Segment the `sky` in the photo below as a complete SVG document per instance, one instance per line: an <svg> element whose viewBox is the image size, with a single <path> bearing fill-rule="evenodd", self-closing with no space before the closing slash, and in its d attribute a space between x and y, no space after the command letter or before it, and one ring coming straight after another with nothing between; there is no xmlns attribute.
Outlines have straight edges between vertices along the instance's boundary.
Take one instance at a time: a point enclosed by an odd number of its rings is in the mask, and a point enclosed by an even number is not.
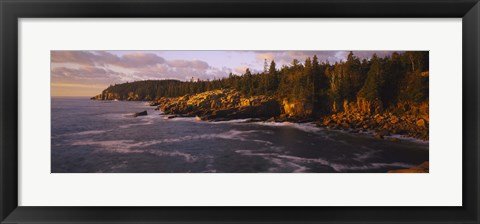
<svg viewBox="0 0 480 224"><path fill-rule="evenodd" d="M263 71L265 59L269 62L274 59L278 69L283 65L291 64L292 60L296 59L302 62L308 57L318 56L320 62L325 61L332 63L346 60L349 51L51 51L51 96L95 96L110 85L141 80L175 79L184 81L194 79L209 80L222 78L232 74L242 75L248 67L252 72L259 72ZM353 51L354 55L362 59L368 59L375 53L380 57L391 55L392 51Z"/></svg>

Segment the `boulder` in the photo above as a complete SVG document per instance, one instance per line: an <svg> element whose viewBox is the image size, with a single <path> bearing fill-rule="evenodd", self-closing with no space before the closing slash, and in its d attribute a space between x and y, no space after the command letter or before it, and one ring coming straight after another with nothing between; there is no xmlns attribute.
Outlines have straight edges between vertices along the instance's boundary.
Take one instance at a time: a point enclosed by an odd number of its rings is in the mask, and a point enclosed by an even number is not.
<svg viewBox="0 0 480 224"><path fill-rule="evenodd" d="M147 111L144 111L140 112L134 113L134 117L143 116L144 116L148 115Z"/></svg>
<svg viewBox="0 0 480 224"><path fill-rule="evenodd" d="M417 128L418 127L424 129L426 128L426 123L424 119L420 119L416 121Z"/></svg>
<svg viewBox="0 0 480 224"><path fill-rule="evenodd" d="M330 124L332 120L331 119L327 117L327 118L324 119L322 123L325 127L326 126Z"/></svg>
<svg viewBox="0 0 480 224"><path fill-rule="evenodd" d="M399 118L396 116L391 116L390 121L392 124L397 124L399 122Z"/></svg>

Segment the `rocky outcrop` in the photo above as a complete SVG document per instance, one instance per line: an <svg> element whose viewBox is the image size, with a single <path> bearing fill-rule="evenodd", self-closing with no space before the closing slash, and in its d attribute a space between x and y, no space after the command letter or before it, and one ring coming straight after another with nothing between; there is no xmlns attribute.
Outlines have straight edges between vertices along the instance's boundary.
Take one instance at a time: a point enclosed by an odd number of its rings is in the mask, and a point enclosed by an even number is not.
<svg viewBox="0 0 480 224"><path fill-rule="evenodd" d="M314 108L312 103L300 101L292 101L287 99L283 99L281 107L282 111L282 117L283 119L292 120L302 120L313 117L313 114Z"/></svg>
<svg viewBox="0 0 480 224"><path fill-rule="evenodd" d="M148 97L147 97L143 99L140 98L139 95L129 91L128 96L124 97L121 96L117 93L107 91L109 90L104 90L102 93L91 98L91 100L124 100L133 101L148 100L152 100Z"/></svg>
<svg viewBox="0 0 480 224"><path fill-rule="evenodd" d="M360 102L357 101L357 105L349 104L344 105L344 112L339 112L325 117L317 124L321 126L357 131L360 130L370 130L375 132L378 138L382 138L387 135L394 134L404 135L425 140L428 140L429 136L429 128L428 107L428 103L419 104L404 102L397 105L397 107L378 112L373 105L378 105L380 104ZM368 110L362 110L366 108Z"/></svg>
<svg viewBox="0 0 480 224"><path fill-rule="evenodd" d="M345 100L344 99L343 104L340 110L335 105L336 109L332 111L342 111L347 113L351 113L372 114L377 114L382 112L384 108L383 109L383 104L381 100L377 99L373 100L368 100L365 98L358 97L356 101L348 102L350 101Z"/></svg>
<svg viewBox="0 0 480 224"><path fill-rule="evenodd" d="M429 173L429 162L427 161L419 165L408 169L404 169L392 170L388 171L388 173Z"/></svg>
<svg viewBox="0 0 480 224"><path fill-rule="evenodd" d="M184 116L199 117L203 120L220 120L231 119L254 118L262 118L266 119L279 116L281 112L280 104L274 98L263 96L258 96L246 97L237 91L230 89L223 89L219 90L214 90L192 95L191 94L175 98L160 98L153 104L158 104L159 109L166 114L176 114Z"/></svg>
<svg viewBox="0 0 480 224"><path fill-rule="evenodd" d="M102 93L91 98L93 100L110 100L121 99L121 98L117 93L113 93L109 92L106 90L102 92Z"/></svg>
<svg viewBox="0 0 480 224"><path fill-rule="evenodd" d="M143 116L144 116L148 115L147 111L144 111L140 112L134 113L134 117Z"/></svg>
<svg viewBox="0 0 480 224"><path fill-rule="evenodd" d="M189 94L173 98L161 97L150 102L150 106L154 106L163 113L169 115L197 117L203 120L227 120L232 119L255 118L261 120L284 121L301 122L316 121L319 126L341 129L346 129L352 132L359 132L363 130L373 131L376 137L380 139L391 134L405 135L421 139L428 140L429 130L429 109L428 102L421 103L405 102L400 102L386 108L378 98L373 100L359 97L354 101L344 101L332 102L330 108L318 109L311 102L284 98L277 98L266 96L246 96L233 89L218 89L195 94ZM117 93L106 89L100 94L91 98L93 100L128 100L132 101L149 100L149 97L139 98L138 94L130 92L121 96ZM134 116L141 116L144 114L138 114ZM390 136L390 140L395 139Z"/></svg>

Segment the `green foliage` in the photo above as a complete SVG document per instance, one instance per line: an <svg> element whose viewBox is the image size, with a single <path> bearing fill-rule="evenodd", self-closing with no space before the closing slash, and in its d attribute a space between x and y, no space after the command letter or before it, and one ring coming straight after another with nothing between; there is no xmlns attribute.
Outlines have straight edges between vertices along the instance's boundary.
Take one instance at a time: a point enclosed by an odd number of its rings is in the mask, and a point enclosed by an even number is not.
<svg viewBox="0 0 480 224"><path fill-rule="evenodd" d="M382 61L374 54L371 60L371 65L367 75L367 78L363 86L357 96L365 98L368 100L372 100L381 99L382 91L384 87L385 81L386 76L383 68Z"/></svg>

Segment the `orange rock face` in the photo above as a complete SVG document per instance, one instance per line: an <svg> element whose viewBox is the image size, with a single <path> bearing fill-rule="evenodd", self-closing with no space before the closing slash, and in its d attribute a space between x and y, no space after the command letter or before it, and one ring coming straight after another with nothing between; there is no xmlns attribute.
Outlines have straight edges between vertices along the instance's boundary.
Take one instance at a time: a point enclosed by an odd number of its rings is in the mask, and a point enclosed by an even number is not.
<svg viewBox="0 0 480 224"><path fill-rule="evenodd" d="M429 173L429 162L427 161L419 165L418 166L407 169L403 169L393 170L388 171L388 173Z"/></svg>

